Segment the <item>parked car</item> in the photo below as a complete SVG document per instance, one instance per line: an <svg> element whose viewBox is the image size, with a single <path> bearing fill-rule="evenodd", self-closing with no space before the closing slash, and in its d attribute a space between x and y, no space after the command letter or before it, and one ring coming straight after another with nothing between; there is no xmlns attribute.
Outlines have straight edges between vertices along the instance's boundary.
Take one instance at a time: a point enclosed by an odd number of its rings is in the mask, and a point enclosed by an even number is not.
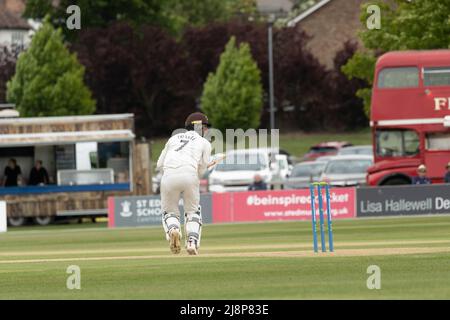
<svg viewBox="0 0 450 320"><path fill-rule="evenodd" d="M310 161L314 160L319 157L332 155L336 155L341 148L352 146L352 144L348 142L343 141L339 142L337 141L333 141L335 142L323 142L319 144L312 146L308 152L303 156L302 161Z"/></svg>
<svg viewBox="0 0 450 320"><path fill-rule="evenodd" d="M275 189L280 189L283 185L285 180L290 174L293 166L289 164L288 159L288 157L284 154L276 154L274 159L271 164L272 178L270 188Z"/></svg>
<svg viewBox="0 0 450 320"><path fill-rule="evenodd" d="M373 146L371 145L361 145L357 146L353 146L347 147L342 148L339 150L337 155L368 155L373 156Z"/></svg>
<svg viewBox="0 0 450 320"><path fill-rule="evenodd" d="M309 187L310 183L319 181L322 173L327 163L328 162L322 161L309 161L300 163L294 166L290 175L285 181L284 185L284 189L300 189Z"/></svg>
<svg viewBox="0 0 450 320"><path fill-rule="evenodd" d="M277 154L276 156L275 154L276 164L276 169L278 173L279 176L283 179L289 176L291 172L292 168L292 167L289 163L288 158L286 155L282 154Z"/></svg>
<svg viewBox="0 0 450 320"><path fill-rule="evenodd" d="M209 174L209 191L214 192L239 191L246 191L249 185L253 183L255 175L259 174L266 183L270 183L277 169L277 165L271 161L271 155L268 149L244 149L240 150L235 150L227 152L224 160L215 166L214 170Z"/></svg>
<svg viewBox="0 0 450 320"><path fill-rule="evenodd" d="M329 182L332 186L349 186L364 185L366 182L367 169L373 164L373 157L365 155L346 155L342 156L336 156L329 160L323 172L320 180Z"/></svg>
<svg viewBox="0 0 450 320"><path fill-rule="evenodd" d="M326 162L327 162L335 157L337 155L330 155L326 156L322 156L315 159L315 161Z"/></svg>
<svg viewBox="0 0 450 320"><path fill-rule="evenodd" d="M283 149L279 149L278 152L281 155L285 155L287 158L288 164L291 166L298 161L296 156L291 155L290 153Z"/></svg>

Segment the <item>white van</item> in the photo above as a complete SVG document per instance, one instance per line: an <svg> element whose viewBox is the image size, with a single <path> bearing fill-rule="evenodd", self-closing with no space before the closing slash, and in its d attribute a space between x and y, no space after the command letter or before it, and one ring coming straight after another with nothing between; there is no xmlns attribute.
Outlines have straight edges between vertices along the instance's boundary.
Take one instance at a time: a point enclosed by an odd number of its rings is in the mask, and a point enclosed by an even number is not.
<svg viewBox="0 0 450 320"><path fill-rule="evenodd" d="M270 183L272 181L277 165L270 159L271 155L268 149L242 149L227 152L224 160L216 166L209 176L209 192L216 192L241 191L246 191L253 182L256 174L260 175L266 183Z"/></svg>

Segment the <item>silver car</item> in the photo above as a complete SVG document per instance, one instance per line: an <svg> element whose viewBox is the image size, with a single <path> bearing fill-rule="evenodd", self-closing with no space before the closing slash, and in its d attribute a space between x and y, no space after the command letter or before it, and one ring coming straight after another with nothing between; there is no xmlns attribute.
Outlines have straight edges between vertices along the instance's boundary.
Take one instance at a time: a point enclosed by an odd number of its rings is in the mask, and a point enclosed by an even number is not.
<svg viewBox="0 0 450 320"><path fill-rule="evenodd" d="M330 183L330 185L337 186L351 186L364 185L366 182L366 176L367 170L373 163L373 157L365 155L345 155L343 156L336 156L329 160L321 176L321 181L326 181Z"/></svg>
<svg viewBox="0 0 450 320"><path fill-rule="evenodd" d="M339 150L337 155L368 155L373 156L373 149L372 145L360 145L358 146L353 146L342 148Z"/></svg>
<svg viewBox="0 0 450 320"><path fill-rule="evenodd" d="M309 161L300 163L294 166L290 175L284 182L284 189L300 189L309 187L310 183L319 181L322 173L327 163L328 162L322 161Z"/></svg>

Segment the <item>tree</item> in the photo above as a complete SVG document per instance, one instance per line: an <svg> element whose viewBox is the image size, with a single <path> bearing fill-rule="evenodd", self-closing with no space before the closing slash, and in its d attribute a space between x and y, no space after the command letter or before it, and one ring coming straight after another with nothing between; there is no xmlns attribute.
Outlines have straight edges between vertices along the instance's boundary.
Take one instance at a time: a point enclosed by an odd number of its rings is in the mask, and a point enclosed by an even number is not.
<svg viewBox="0 0 450 320"><path fill-rule="evenodd" d="M210 73L204 86L203 94L201 98L201 104L203 111L207 113L215 128L224 131L229 128L239 128L246 129L259 127L262 108L262 89L260 72L250 53L250 48L248 44L242 43L237 47L235 37L232 36L220 58L220 62L215 74Z"/></svg>
<svg viewBox="0 0 450 320"><path fill-rule="evenodd" d="M17 56L17 51L9 49L8 47L0 46L0 103L6 102L6 88L7 82L11 79L14 74Z"/></svg>
<svg viewBox="0 0 450 320"><path fill-rule="evenodd" d="M70 30L65 27L66 20L69 16L66 12L67 7L74 4L78 5L81 10L81 20L82 28L95 27L105 27L116 22L125 22L135 27L146 25L161 27L175 35L180 34L188 26L203 26L212 22L225 21L236 15L248 16L256 12L256 0L250 0L150 0L116 0L112 1L98 0L61 0L56 2L52 0L28 0L24 16L28 18L41 19L48 14L54 26L62 28L66 39L73 41L80 35L80 30Z"/></svg>
<svg viewBox="0 0 450 320"><path fill-rule="evenodd" d="M31 44L27 51L20 54L17 62L15 76L7 83L7 98L9 102L15 103L22 116L52 116L69 115L92 114L95 110L95 102L91 97L91 91L83 84L84 68L77 60L76 56L70 53L63 43L61 30L55 30L49 22L45 21L43 25L33 37Z"/></svg>
<svg viewBox="0 0 450 320"><path fill-rule="evenodd" d="M397 0L389 2L381 1L373 3L362 5L361 21L364 26L370 15L367 11L368 6L376 4L380 7L382 14L381 29L367 30L360 32L360 36L367 51L356 53L343 68L343 71L350 79L357 78L365 80L370 86L373 81L373 74L377 56L384 52L396 50L433 49L441 49L450 47L450 25L448 22L448 12L450 12L450 1L438 1L432 0L410 1ZM367 115L370 110L370 101L371 91L368 87L358 91L358 96L364 99L365 109Z"/></svg>
<svg viewBox="0 0 450 320"><path fill-rule="evenodd" d="M336 53L334 60L334 68L328 75L326 82L330 89L327 95L327 101L329 109L327 113L328 123L332 125L334 129L343 130L353 130L360 127L367 127L368 120L363 109L363 101L356 96L356 92L362 88L366 88L367 84L364 80L356 79L349 80L341 71L342 66L346 64L354 55L357 50L357 43L349 41L344 44L342 49Z"/></svg>
<svg viewBox="0 0 450 320"><path fill-rule="evenodd" d="M356 52L351 59L348 60L346 64L341 67L342 72L347 76L350 81L357 79L361 79L367 83L367 86L361 88L356 91L356 96L362 99L363 103L363 108L366 116L370 117L371 92L373 83L375 67L376 62L376 58L373 54L367 53Z"/></svg>
<svg viewBox="0 0 450 320"><path fill-rule="evenodd" d="M321 130L324 126L323 121L326 110L328 104L324 102L324 92L328 91L328 86L325 82L327 71L309 51L306 47L308 36L302 31L292 28L274 28L274 58L275 100L277 109L276 116L286 125L304 130ZM252 56L261 72L262 83L264 90L264 107L261 119L261 127L267 128L269 123L268 74L267 26L262 23L234 20L224 23L215 23L199 28L186 28L181 41L187 53L187 58L194 70L196 91L200 96L202 85L210 72L216 69L225 46L230 37L235 36L237 44L245 42L250 45ZM293 107L293 112L283 112L284 107Z"/></svg>
<svg viewBox="0 0 450 320"><path fill-rule="evenodd" d="M199 108L204 84L209 74L218 68L220 57L227 43L234 34L237 44L249 43L251 54L261 72L261 82L264 89L263 102L264 108L261 115L261 127L267 128L269 123L268 88L267 26L261 23L253 23L236 19L231 21L214 23L199 27L189 26L178 41L163 28L149 26L134 27L125 22L115 22L104 28L83 28L78 38L70 48L77 53L81 63L86 67L86 81L97 102L97 113L110 113L133 112L136 116L136 130L138 135L149 136L167 134L180 126L180 119ZM344 101L339 97L340 91L333 89L326 70L312 55L306 48L308 37L304 33L292 28L280 29L275 28L274 32L275 92L277 112L277 117L284 125L305 130L323 130L330 123L345 127L352 127L344 122L355 123L352 117L341 117L337 120L330 118L329 107L338 108ZM293 112L284 112L283 108L294 106ZM339 83L344 86L348 80Z"/></svg>
<svg viewBox="0 0 450 320"><path fill-rule="evenodd" d="M188 1L182 0L170 0L171 5L167 6L166 13L173 25L173 29L179 33L188 26L200 27L212 22L224 21L230 18L232 14L231 9L231 0L210 0L206 1L202 0L192 0Z"/></svg>
<svg viewBox="0 0 450 320"><path fill-rule="evenodd" d="M279 19L281 23L286 23L299 15L303 12L305 12L305 11L319 2L319 0L291 0L292 4L292 7L289 13L284 17Z"/></svg>
<svg viewBox="0 0 450 320"><path fill-rule="evenodd" d="M235 15L241 15L249 17L258 14L257 9L257 0L229 0L229 10Z"/></svg>
<svg viewBox="0 0 450 320"><path fill-rule="evenodd" d="M188 27L183 34L181 41L182 46L187 55L187 58L195 71L196 81L195 83L198 96L202 94L203 85L209 74L215 70L219 64L220 57L224 50L226 45L232 36L235 36L237 45L244 42L249 44L252 56L263 74L268 70L267 61L267 29L264 25L257 23L243 22L236 20L231 21L212 23L202 27ZM262 77L264 86L267 78Z"/></svg>
<svg viewBox="0 0 450 320"><path fill-rule="evenodd" d="M294 28L285 28L276 30L274 37L274 73L276 106L280 109L279 116L283 116L285 121L291 118L296 121L294 123L295 127L304 130L320 130L327 129L327 121L329 108L328 93L330 90L327 80L328 72L310 52L306 47L309 37L304 32ZM283 112L284 107L293 107L293 111L288 113Z"/></svg>
<svg viewBox="0 0 450 320"><path fill-rule="evenodd" d="M184 0L167 0L169 1L165 11L171 22L173 31L174 29L178 35L188 27L201 27L214 22L226 22L238 16L248 17L256 14L257 10L256 0L192 0L188 1Z"/></svg>
<svg viewBox="0 0 450 320"><path fill-rule="evenodd" d="M61 0L56 2L52 0L28 0L24 16L28 18L41 19L47 15L50 15L50 20L55 27L61 27L66 38L72 40L76 38L80 32L79 30L70 30L65 27L66 20L69 16L66 12L67 7L74 4L78 5L81 10L81 29L91 27L106 27L110 24L119 21L124 21L136 26L145 24L170 28L171 24L168 18L165 14L165 9L170 0L116 0L112 1L98 0L80 0L76 1L68 0Z"/></svg>
<svg viewBox="0 0 450 320"><path fill-rule="evenodd" d="M144 26L136 28L125 22L116 22L105 28L87 28L82 30L79 37L72 47L87 70L86 80L97 102L97 113L111 113L134 112L136 119L136 133L141 136L165 135L170 133L173 129L179 128L187 114L195 110L195 94L191 93L193 83L195 82L194 73L183 49L168 32L161 28L150 26Z"/></svg>

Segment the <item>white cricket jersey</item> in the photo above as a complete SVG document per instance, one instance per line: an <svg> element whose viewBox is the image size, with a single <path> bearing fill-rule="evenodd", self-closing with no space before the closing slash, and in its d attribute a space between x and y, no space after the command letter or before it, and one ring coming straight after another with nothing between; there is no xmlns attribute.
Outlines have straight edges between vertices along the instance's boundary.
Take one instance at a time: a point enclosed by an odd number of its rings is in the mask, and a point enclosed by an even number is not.
<svg viewBox="0 0 450 320"><path fill-rule="evenodd" d="M205 172L210 161L211 149L211 143L194 131L187 131L187 132L174 135L168 141L157 162L157 169L176 169L182 167L192 167L200 176Z"/></svg>

